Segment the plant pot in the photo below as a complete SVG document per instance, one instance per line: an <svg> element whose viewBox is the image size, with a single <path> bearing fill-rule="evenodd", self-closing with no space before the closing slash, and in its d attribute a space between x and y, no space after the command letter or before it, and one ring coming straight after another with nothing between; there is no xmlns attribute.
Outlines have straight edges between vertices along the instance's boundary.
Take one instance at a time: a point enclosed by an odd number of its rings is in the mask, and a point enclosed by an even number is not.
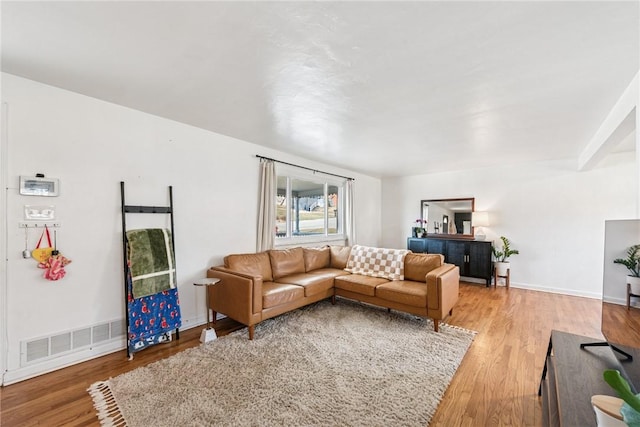
<svg viewBox="0 0 640 427"><path fill-rule="evenodd" d="M628 274L627 278L627 282L630 286L631 293L636 295L640 295L640 277L634 276L629 276Z"/></svg>
<svg viewBox="0 0 640 427"><path fill-rule="evenodd" d="M507 272L510 268L510 262L495 262L494 265L496 272L497 276L507 276Z"/></svg>
<svg viewBox="0 0 640 427"><path fill-rule="evenodd" d="M634 285L640 285L640 277L627 275L627 284Z"/></svg>

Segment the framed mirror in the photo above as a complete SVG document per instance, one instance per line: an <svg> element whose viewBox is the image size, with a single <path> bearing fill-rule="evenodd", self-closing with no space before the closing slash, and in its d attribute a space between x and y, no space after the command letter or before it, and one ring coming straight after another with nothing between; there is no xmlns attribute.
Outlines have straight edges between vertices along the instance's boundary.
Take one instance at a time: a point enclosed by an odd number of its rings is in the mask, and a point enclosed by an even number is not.
<svg viewBox="0 0 640 427"><path fill-rule="evenodd" d="M465 238L474 239L474 232L471 222L472 213L474 210L475 198L453 198L451 199L439 199L421 200L420 205L421 220L426 221L427 237Z"/></svg>

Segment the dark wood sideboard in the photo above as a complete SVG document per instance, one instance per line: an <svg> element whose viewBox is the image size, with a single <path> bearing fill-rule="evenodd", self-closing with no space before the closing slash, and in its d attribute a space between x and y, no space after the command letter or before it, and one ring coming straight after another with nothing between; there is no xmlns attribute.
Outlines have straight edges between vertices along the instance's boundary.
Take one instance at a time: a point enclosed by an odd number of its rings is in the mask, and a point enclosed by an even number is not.
<svg viewBox="0 0 640 427"><path fill-rule="evenodd" d="M579 348L581 344L597 342L599 340L591 338L554 330L551 334L538 394L541 398L543 426L579 426L584 427L597 425L595 413L591 405L591 395L605 395L616 396L616 392L603 380L603 372L607 369L616 369L622 371L624 362L616 358L612 349L608 346Z"/></svg>
<svg viewBox="0 0 640 427"><path fill-rule="evenodd" d="M455 239L439 238L419 238L409 237L407 241L407 248L413 252L418 253L436 253L444 255L445 262L456 265L460 268L460 275L465 277L480 278L486 280L486 286L490 286L492 275L492 254L490 241L482 241Z"/></svg>

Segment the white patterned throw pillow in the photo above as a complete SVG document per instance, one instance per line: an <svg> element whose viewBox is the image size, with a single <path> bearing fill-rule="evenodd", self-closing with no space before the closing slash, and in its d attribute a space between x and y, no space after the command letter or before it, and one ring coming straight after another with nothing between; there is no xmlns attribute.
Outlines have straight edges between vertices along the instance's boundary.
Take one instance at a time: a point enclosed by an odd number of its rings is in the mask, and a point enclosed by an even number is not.
<svg viewBox="0 0 640 427"><path fill-rule="evenodd" d="M404 249L397 249L379 248L355 245L352 248L345 270L354 274L359 274L368 276L385 278L391 280L404 280L404 257L411 251Z"/></svg>

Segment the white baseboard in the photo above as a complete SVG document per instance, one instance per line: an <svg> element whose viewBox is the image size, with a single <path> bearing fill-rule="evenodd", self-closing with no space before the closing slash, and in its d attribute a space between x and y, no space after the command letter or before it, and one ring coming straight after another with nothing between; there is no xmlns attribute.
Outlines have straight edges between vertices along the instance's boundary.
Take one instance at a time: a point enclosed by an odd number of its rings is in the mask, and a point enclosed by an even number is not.
<svg viewBox="0 0 640 427"><path fill-rule="evenodd" d="M600 293L577 291L573 289L557 288L526 284L522 283L518 283L511 281L510 283L510 287L529 290L552 293L557 294L574 296L583 297L602 300L602 294Z"/></svg>
<svg viewBox="0 0 640 427"><path fill-rule="evenodd" d="M602 299L602 294L600 293L587 292L577 291L573 289L558 288L527 284L510 281L510 287L550 293L583 297L589 298ZM486 285L486 281L483 279L465 277L461 277L461 281ZM504 279L500 279L498 287L504 287ZM491 286L494 286L492 281Z"/></svg>

